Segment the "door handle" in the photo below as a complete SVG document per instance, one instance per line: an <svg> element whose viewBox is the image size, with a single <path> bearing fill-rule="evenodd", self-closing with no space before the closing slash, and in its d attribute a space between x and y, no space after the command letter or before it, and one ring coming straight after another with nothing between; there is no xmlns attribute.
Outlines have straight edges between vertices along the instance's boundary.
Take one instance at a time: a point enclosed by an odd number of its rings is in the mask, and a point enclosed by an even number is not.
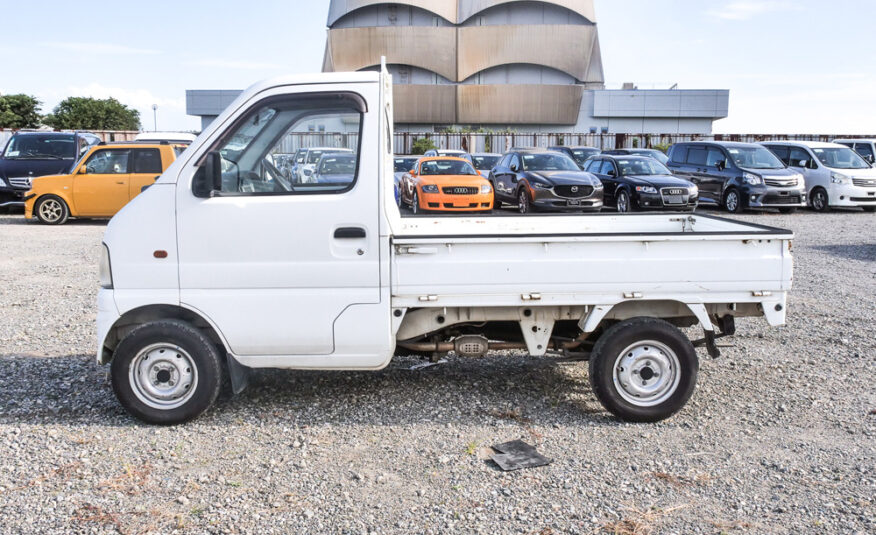
<svg viewBox="0 0 876 535"><path fill-rule="evenodd" d="M343 227L335 230L334 235L334 239L357 239L366 238L367 234L365 229L360 227Z"/></svg>
<svg viewBox="0 0 876 535"><path fill-rule="evenodd" d="M116 184L120 185L124 185L126 183L123 181L117 181Z"/></svg>

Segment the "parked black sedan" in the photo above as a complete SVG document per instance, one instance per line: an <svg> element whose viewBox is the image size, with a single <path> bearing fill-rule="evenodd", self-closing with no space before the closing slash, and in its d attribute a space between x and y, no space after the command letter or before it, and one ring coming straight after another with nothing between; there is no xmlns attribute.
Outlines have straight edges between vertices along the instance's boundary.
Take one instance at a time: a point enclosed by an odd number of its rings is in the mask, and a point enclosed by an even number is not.
<svg viewBox="0 0 876 535"><path fill-rule="evenodd" d="M500 207L502 202L516 205L522 215L536 210L555 211L599 211L603 205L603 185L593 174L581 171L571 158L562 153L543 150L520 150L506 153L495 167L491 170L488 178L494 189L495 206Z"/></svg>
<svg viewBox="0 0 876 535"><path fill-rule="evenodd" d="M594 147L580 146L561 146L560 145L547 147L550 150L562 152L571 157L582 170L583 166L587 159L600 153L600 150Z"/></svg>
<svg viewBox="0 0 876 535"><path fill-rule="evenodd" d="M643 156L610 156L605 154L589 159L585 169L597 176L604 185L604 197L606 206L614 206L619 213L640 210L673 210L692 211L697 207L699 191L696 185L684 179L674 176L668 168L652 158Z"/></svg>

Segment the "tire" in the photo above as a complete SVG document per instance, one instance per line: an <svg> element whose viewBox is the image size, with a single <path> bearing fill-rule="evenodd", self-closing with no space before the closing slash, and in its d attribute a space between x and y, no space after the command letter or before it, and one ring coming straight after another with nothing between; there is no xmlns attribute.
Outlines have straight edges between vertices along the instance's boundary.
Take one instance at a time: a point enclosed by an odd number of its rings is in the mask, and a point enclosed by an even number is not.
<svg viewBox="0 0 876 535"><path fill-rule="evenodd" d="M518 212L522 215L528 214L532 212L532 207L530 198L525 186L519 189L517 197L518 197Z"/></svg>
<svg viewBox="0 0 876 535"><path fill-rule="evenodd" d="M724 208L731 213L740 213L742 210L742 198L738 190L734 188L730 188L726 193L724 197Z"/></svg>
<svg viewBox="0 0 876 535"><path fill-rule="evenodd" d="M597 341L589 362L589 376L592 389L604 407L620 419L632 422L656 422L670 417L682 408L690 398L695 388L699 363L694 347L681 331L664 320L640 317L623 321L609 328Z"/></svg>
<svg viewBox="0 0 876 535"><path fill-rule="evenodd" d="M829 198L827 191L824 188L818 187L813 189L810 195L810 204L814 211L824 213L830 211Z"/></svg>
<svg viewBox="0 0 876 535"><path fill-rule="evenodd" d="M219 394L223 378L221 357L216 347L203 333L188 323L177 320L160 320L139 326L122 339L116 350L111 366L112 385L117 398L126 410L135 417L149 424L170 425L187 422L200 415L213 405Z"/></svg>
<svg viewBox="0 0 876 535"><path fill-rule="evenodd" d="M69 217L69 208L63 199L54 195L47 195L40 198L36 203L34 207L34 213L39 221L44 224L51 225L60 225L65 223Z"/></svg>
<svg viewBox="0 0 876 535"><path fill-rule="evenodd" d="M416 188L415 188L412 195L411 206L411 212L415 215L420 213L419 202L418 194Z"/></svg>
<svg viewBox="0 0 876 535"><path fill-rule="evenodd" d="M628 213L633 211L630 196L625 190L622 190L617 193L616 200L616 207L618 213Z"/></svg>
<svg viewBox="0 0 876 535"><path fill-rule="evenodd" d="M783 214L792 214L796 212L798 208L779 208L779 212Z"/></svg>

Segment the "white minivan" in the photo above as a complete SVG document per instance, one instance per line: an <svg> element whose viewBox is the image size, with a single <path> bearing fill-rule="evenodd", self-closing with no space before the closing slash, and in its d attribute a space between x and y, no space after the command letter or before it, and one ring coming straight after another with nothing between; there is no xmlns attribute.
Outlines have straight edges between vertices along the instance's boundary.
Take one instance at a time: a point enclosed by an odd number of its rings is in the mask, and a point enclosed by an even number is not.
<svg viewBox="0 0 876 535"><path fill-rule="evenodd" d="M810 204L813 209L820 212L826 211L833 207L860 207L869 212L876 211L876 170L860 155L847 146L841 144L806 141L773 141L762 143L789 167L797 169L803 174Z"/></svg>
<svg viewBox="0 0 876 535"><path fill-rule="evenodd" d="M831 142L844 145L854 150L870 163L872 164L876 163L876 139L836 139Z"/></svg>

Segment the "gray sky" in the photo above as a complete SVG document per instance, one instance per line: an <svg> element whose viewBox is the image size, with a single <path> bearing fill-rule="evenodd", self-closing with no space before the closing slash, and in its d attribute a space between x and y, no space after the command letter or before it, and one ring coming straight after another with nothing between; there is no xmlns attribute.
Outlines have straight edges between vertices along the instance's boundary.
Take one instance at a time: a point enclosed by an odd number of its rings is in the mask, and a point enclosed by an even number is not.
<svg viewBox="0 0 876 535"><path fill-rule="evenodd" d="M682 89L731 89L730 117L715 124L716 133L819 133L876 134L876 1L870 0L595 0L608 88L630 81L642 88L665 88L677 82ZM154 0L146 4L95 0L84 5L54 0L39 3L0 0L4 31L0 44L0 93L29 93L41 98L46 113L66 96L113 97L141 111L143 127L153 129L151 104L158 104L158 129L197 129L198 119L185 116L185 89L241 89L260 79L286 73L319 72L322 63L328 0L256 0L247 4L225 0L212 0L207 9L203 3Z"/></svg>

